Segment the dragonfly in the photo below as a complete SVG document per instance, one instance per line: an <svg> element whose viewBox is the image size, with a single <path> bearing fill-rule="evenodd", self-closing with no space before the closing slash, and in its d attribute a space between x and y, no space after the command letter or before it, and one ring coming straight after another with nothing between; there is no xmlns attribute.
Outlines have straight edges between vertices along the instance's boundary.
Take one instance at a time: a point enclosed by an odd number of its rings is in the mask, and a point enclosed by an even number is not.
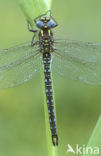
<svg viewBox="0 0 101 156"><path fill-rule="evenodd" d="M52 10L48 10L46 13L39 16L34 19L34 25L35 23L37 29L31 29L28 19L27 22L27 26L29 31L34 33L31 43L30 42L15 46L8 49L0 50L0 89L8 88L16 86L28 81L29 80L33 78L36 74L37 73L41 72L40 63L41 62L43 70L44 76L45 91L48 110L50 127L52 140L53 145L56 146L58 145L58 136L57 132L55 115L54 108L53 90L52 85L51 71L55 72L65 77L70 79L79 81L92 85L101 85L101 43L96 43L77 41L73 41L62 39L55 39L54 36L53 29L57 27L58 25L57 21L53 18L51 11ZM37 41L36 37L38 37Z"/></svg>

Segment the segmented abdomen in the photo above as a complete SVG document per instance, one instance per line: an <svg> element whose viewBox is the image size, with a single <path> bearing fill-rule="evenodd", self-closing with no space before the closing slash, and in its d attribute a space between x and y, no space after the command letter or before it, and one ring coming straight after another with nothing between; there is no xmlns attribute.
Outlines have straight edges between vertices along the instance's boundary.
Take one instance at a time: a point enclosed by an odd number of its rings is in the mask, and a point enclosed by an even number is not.
<svg viewBox="0 0 101 156"><path fill-rule="evenodd" d="M55 116L54 107L53 92L52 86L51 71L51 53L43 53L43 57L44 71L44 77L45 85L46 97L48 109L49 115L49 119L51 132L52 136L56 138L57 136L56 125Z"/></svg>

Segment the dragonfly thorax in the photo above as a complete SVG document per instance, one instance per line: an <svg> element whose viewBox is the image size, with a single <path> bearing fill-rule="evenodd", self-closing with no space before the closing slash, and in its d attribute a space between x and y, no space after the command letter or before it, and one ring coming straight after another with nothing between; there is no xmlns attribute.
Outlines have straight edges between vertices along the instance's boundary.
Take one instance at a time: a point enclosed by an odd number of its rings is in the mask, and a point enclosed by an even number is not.
<svg viewBox="0 0 101 156"><path fill-rule="evenodd" d="M47 39L43 40L40 40L39 44L40 48L40 51L43 53L50 53L54 51L53 44L53 40Z"/></svg>
<svg viewBox="0 0 101 156"><path fill-rule="evenodd" d="M39 35L39 43L40 51L43 53L45 53L50 52L48 53L53 52L54 49L53 48L54 41L53 38L53 32L51 30L45 29L44 30L40 30Z"/></svg>

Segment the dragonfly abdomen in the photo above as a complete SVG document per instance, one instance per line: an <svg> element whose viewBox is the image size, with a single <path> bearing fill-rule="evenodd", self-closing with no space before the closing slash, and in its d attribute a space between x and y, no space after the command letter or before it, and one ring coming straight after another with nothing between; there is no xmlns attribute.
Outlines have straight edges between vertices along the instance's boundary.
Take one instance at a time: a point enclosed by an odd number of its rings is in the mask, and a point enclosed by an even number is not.
<svg viewBox="0 0 101 156"><path fill-rule="evenodd" d="M53 92L52 86L51 71L51 54L49 53L44 53L43 56L44 72L45 89L46 95L47 104L48 108L49 118L50 126L52 137L53 146L54 145L58 145L58 139L56 127L56 122L54 109L54 105Z"/></svg>

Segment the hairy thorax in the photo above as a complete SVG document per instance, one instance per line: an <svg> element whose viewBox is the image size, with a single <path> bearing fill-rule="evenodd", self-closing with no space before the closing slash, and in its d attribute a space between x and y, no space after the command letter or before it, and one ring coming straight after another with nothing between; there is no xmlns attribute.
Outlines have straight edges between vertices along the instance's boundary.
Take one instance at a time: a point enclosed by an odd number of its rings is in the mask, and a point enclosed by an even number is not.
<svg viewBox="0 0 101 156"><path fill-rule="evenodd" d="M40 52L43 53L50 53L54 51L54 46L53 33L51 31L47 30L42 30L44 31L40 31L39 34L39 42Z"/></svg>

